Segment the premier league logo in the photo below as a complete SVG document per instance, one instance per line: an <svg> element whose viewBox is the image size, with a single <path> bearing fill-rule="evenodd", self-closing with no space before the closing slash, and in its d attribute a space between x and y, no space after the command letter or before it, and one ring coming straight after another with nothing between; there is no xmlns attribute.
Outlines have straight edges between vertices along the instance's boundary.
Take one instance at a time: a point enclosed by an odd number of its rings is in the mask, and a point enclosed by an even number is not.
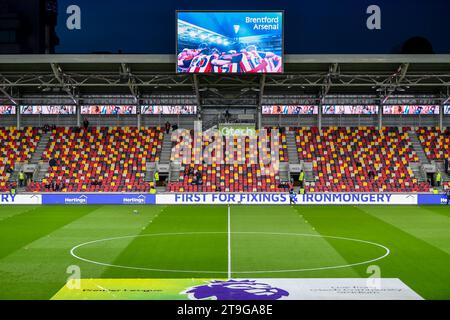
<svg viewBox="0 0 450 320"><path fill-rule="evenodd" d="M188 297L192 300L206 299L221 300L277 300L290 294L283 289L272 287L271 285L251 280L230 280L226 281L214 280L206 284L193 287L186 290L181 294L188 294Z"/></svg>

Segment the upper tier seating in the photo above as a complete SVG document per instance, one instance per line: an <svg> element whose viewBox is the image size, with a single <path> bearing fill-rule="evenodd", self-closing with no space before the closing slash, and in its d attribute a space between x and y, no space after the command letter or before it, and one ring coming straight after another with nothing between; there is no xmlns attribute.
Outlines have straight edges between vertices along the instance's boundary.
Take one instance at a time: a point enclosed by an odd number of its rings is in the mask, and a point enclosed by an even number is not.
<svg viewBox="0 0 450 320"><path fill-rule="evenodd" d="M25 162L30 159L36 148L39 142L41 135L40 129L28 127L20 130L14 127L2 127L0 130L0 191L10 191L10 184L8 181L10 174L5 171L5 167L8 165L13 169L14 169L16 162Z"/></svg>
<svg viewBox="0 0 450 320"><path fill-rule="evenodd" d="M71 128L58 128L52 131L47 148L42 157L45 162L55 158L58 166L50 167L46 178L40 183L35 183L30 187L34 191L49 191L45 186L55 181L65 187L62 191L73 192L100 191L110 192L127 191L145 192L149 190L150 184L144 182L146 163L158 160L162 145L163 133L159 128L144 128L140 129L133 127L102 127L78 131ZM101 185L94 185L93 182L101 182Z"/></svg>
<svg viewBox="0 0 450 320"><path fill-rule="evenodd" d="M422 144L425 153L430 160L444 160L445 158L450 159L450 129L446 129L443 133L439 128L421 127L416 130L418 137Z"/></svg>
<svg viewBox="0 0 450 320"><path fill-rule="evenodd" d="M316 128L302 128L296 129L296 139L299 159L312 162L315 182L306 184L307 190L318 192L344 192L349 191L372 192L417 192L421 191L426 192L430 191L429 184L422 182L418 182L409 166L410 162L417 162L418 158L411 146L408 134L408 128L384 128L380 130L371 127L343 128L329 127L320 131ZM374 177L369 177L370 170L374 173Z"/></svg>

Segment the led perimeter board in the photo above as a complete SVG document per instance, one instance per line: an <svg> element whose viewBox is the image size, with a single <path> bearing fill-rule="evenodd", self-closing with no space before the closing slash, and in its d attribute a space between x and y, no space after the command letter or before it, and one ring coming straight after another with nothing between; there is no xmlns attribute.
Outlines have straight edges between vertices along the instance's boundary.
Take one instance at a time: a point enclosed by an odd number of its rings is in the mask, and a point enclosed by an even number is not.
<svg viewBox="0 0 450 320"><path fill-rule="evenodd" d="M283 11L177 11L176 15L177 31L176 42L177 64L176 69L178 73L233 73L237 74L252 73L283 73L283 25L284 15Z"/></svg>

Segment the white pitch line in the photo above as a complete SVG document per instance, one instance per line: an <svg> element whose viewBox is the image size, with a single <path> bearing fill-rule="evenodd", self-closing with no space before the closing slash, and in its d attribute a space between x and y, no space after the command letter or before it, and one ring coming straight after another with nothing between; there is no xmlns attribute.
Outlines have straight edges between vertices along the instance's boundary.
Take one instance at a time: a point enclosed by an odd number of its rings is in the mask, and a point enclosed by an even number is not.
<svg viewBox="0 0 450 320"><path fill-rule="evenodd" d="M228 205L228 270L228 279L231 279L231 241L231 228L230 209L230 205Z"/></svg>
<svg viewBox="0 0 450 320"><path fill-rule="evenodd" d="M293 269L271 270L249 270L235 271L235 273L244 274L295 272L312 271L334 269L344 268L367 264L380 260L386 257L390 254L390 249L381 244L369 241L358 239L334 236L321 235L317 234L287 233L263 232L230 232L227 234L260 235L298 236L300 236L337 239L358 242L367 244L382 248L385 250L385 254L376 258L369 260L344 265L328 266L313 268ZM84 258L74 253L77 249L91 244L108 241L131 238L142 237L171 236L193 235L224 234L227 232L180 232L178 233L163 233L125 236L108 238L95 240L79 244L73 247L70 251L70 254L75 258L90 263L103 266L127 269L163 272L188 273L228 274L228 271L198 270L159 269L155 268L138 267L110 264Z"/></svg>

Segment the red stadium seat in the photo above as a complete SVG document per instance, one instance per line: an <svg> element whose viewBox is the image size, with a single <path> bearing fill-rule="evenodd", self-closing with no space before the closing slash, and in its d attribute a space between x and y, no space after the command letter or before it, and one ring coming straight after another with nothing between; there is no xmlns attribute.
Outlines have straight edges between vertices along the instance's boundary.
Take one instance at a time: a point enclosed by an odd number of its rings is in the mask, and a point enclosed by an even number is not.
<svg viewBox="0 0 450 320"><path fill-rule="evenodd" d="M296 129L296 136L297 148L300 160L310 161L313 165L313 170L317 181L307 184L308 191L327 192L359 191L364 192L415 192L422 191L426 192L430 190L429 184L418 182L409 166L409 162L419 162L418 158L412 148L408 134L408 128L385 128L381 130L371 127L358 127L340 128L331 127L321 130L314 128L302 128ZM375 177L370 178L368 172L374 171Z"/></svg>
<svg viewBox="0 0 450 320"><path fill-rule="evenodd" d="M450 159L450 129L446 129L445 131L441 131L439 128L429 127L419 127L416 131L425 153L430 160L444 160L445 158Z"/></svg>
<svg viewBox="0 0 450 320"><path fill-rule="evenodd" d="M26 162L30 159L38 144L42 133L40 129L28 127L20 130L14 127L0 128L0 192L10 191L10 183L8 182L10 174L5 171L5 166L8 165L14 169L16 162Z"/></svg>
<svg viewBox="0 0 450 320"><path fill-rule="evenodd" d="M195 156L192 157L192 164L185 165L184 170L180 173L179 182L171 182L167 187L167 191L172 192L215 192L219 191L226 192L285 192L286 188L280 188L280 179L277 172L272 172L269 170L264 170L259 163L254 163L250 160L249 153L250 152L249 139L245 138L245 144L239 144L235 138L234 143L234 150L233 154L227 153L228 147L224 141L224 164L220 163L214 164L194 164ZM278 133L279 140L273 142L280 145L279 159L282 162L288 161L288 157L286 141L286 135L283 133ZM193 175L189 174L190 168L192 172L199 171L202 176L202 185L193 185ZM182 161L182 156L175 151L172 155L172 160ZM239 164L229 164L231 158L238 159L244 159L243 163ZM271 142L270 135L268 135L268 147ZM203 148L209 144L204 143ZM197 150L196 152L202 152Z"/></svg>
<svg viewBox="0 0 450 320"><path fill-rule="evenodd" d="M160 128L108 127L90 128L77 133L72 128L58 128L52 132L47 148L43 155L41 160L57 159L58 163L57 167L50 167L46 178L40 184L33 184L32 191L49 191L44 187L53 181L65 186L63 191L76 192L90 192L94 191L115 192L127 191L132 192L144 192L149 191L150 185L144 182L146 163L159 160L159 156L162 146L163 134ZM92 184L93 181L101 182L101 186Z"/></svg>

